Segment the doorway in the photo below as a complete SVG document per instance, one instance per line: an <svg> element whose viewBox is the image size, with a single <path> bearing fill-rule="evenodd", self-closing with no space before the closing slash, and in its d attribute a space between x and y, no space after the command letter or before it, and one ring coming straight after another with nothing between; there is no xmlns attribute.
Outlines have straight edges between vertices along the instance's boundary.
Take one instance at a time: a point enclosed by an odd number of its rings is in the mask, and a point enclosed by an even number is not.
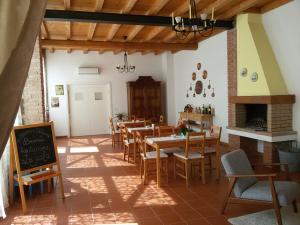
<svg viewBox="0 0 300 225"><path fill-rule="evenodd" d="M110 84L104 85L69 85L69 108L70 128L70 132L71 136L81 136L90 135L109 134L109 124L108 122L111 115L111 95Z"/></svg>

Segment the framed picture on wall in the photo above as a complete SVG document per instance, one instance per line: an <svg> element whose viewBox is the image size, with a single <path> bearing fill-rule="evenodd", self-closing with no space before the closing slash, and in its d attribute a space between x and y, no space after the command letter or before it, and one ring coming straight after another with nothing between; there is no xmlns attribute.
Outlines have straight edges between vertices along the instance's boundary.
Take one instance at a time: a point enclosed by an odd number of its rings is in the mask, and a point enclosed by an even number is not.
<svg viewBox="0 0 300 225"><path fill-rule="evenodd" d="M64 85L55 85L55 91L56 95L64 95Z"/></svg>
<svg viewBox="0 0 300 225"><path fill-rule="evenodd" d="M51 107L55 108L59 107L59 97L51 97Z"/></svg>

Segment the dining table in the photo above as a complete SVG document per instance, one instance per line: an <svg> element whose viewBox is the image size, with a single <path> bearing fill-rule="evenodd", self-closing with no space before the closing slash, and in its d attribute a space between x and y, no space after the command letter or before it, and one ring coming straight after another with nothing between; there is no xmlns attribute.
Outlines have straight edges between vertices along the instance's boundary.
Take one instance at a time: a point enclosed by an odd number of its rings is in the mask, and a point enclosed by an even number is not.
<svg viewBox="0 0 300 225"><path fill-rule="evenodd" d="M118 121L116 124L118 128L121 128L125 126L128 127L135 127L136 125L140 125L145 123L145 121L143 120L131 120L129 121Z"/></svg>
<svg viewBox="0 0 300 225"><path fill-rule="evenodd" d="M186 136L180 135L170 135L172 136L158 137L153 137L145 138L145 144L146 148L152 148L156 150L157 155L156 159L157 175L157 187L161 187L161 183L160 162L160 149L167 148L171 148L175 147L182 148L184 149L186 145L186 140L187 140ZM215 136L206 136L205 139L205 145L216 145L216 178L219 179L220 177L220 153L219 142L219 138ZM193 139L197 140L197 137ZM198 139L200 138L199 136Z"/></svg>

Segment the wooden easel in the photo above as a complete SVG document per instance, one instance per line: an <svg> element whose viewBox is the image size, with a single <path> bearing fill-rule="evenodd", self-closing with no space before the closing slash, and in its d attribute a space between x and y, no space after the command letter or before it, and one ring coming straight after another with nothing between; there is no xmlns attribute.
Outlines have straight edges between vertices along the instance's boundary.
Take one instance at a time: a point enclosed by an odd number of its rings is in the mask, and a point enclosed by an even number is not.
<svg viewBox="0 0 300 225"><path fill-rule="evenodd" d="M43 123L21 126L14 127L11 133L10 162L9 178L9 182L10 202L12 203L13 199L14 179L18 182L20 194L23 213L26 213L27 209L26 199L24 192L24 185L30 185L44 180L48 180L48 191L50 191L51 185L51 177L58 177L60 185L60 189L62 198L65 198L60 166L54 130L53 122L46 122L48 123ZM30 143L34 143L35 139L27 139L26 148L25 150L26 154L26 158L22 158L22 150L24 153L21 142L16 134L18 132L23 132L19 130L23 130L31 134L35 132L38 134L39 130L39 129L47 128L49 132L45 135L44 131L40 133L45 136L45 140L50 141L48 147L46 141L42 148L40 152L38 147L34 146L34 153L30 154ZM33 156L41 158L40 165L36 166L31 166L37 163L33 161L34 157ZM51 161L46 156L45 158L45 153L54 154ZM55 171L52 166L56 166L57 168ZM38 140L42 143L42 137ZM17 173L15 177L14 175L15 169ZM22 161L20 163L20 156ZM24 135L20 136L24 138ZM47 135L49 136L47 140Z"/></svg>

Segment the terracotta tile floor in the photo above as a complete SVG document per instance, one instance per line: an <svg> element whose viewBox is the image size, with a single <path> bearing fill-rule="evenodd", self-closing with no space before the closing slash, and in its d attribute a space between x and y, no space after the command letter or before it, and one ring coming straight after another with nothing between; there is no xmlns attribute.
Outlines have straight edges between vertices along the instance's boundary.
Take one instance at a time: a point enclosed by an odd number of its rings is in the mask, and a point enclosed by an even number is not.
<svg viewBox="0 0 300 225"><path fill-rule="evenodd" d="M225 215L220 215L219 210L227 185L227 181L223 176L219 183L214 178L214 174L207 173L208 183L204 186L196 176L187 190L185 183L181 178L174 180L170 175L169 185L158 189L154 180L144 186L141 182L138 166L124 162L122 158L122 152L120 148L112 149L109 136L97 136L85 138L58 139L58 148L62 170L64 186L66 197L65 202L61 199L58 185L55 186L55 192L40 194L39 184L34 187L34 195L31 199L27 196L29 212L25 215L22 214L20 203L16 202L7 210L8 218L0 222L0 224L70 224L74 225L95 224L172 224L177 225L186 224L209 225L227 225L227 217L231 217L258 211L266 208L254 206L236 205L229 206Z"/></svg>

